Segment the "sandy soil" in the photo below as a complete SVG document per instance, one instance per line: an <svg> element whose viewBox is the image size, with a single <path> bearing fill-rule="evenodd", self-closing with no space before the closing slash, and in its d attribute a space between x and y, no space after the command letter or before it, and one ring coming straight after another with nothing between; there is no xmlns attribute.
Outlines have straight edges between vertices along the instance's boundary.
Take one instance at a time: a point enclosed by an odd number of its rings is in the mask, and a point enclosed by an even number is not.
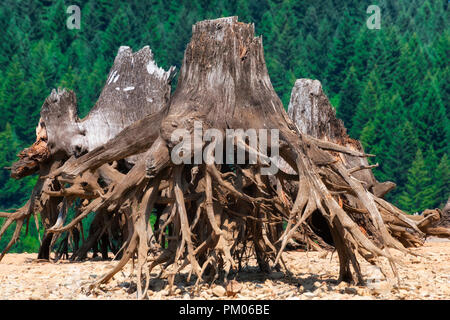
<svg viewBox="0 0 450 320"><path fill-rule="evenodd" d="M231 297L227 295L224 282L210 285L204 285L198 293L193 292L193 282L186 282L186 273L176 278L174 294L169 297L165 279L153 279L150 284L149 299L298 299L302 300L309 299L450 299L450 242L437 239L427 242L423 247L412 250L424 256L406 256L398 251L393 254L402 260L405 265L397 265L401 281L400 287L385 281L378 268L362 261L362 270L368 283L366 287L349 286L344 283L337 284L338 266L337 254L323 254L316 252L304 252L292 251L285 253L285 260L292 273L292 277L286 277L284 273L278 272L268 275L260 274L256 267L248 267L245 272L239 273L236 278L237 283ZM135 276L130 277L131 263L126 267L124 272L119 272L111 282L90 294L86 294L84 288L95 279L111 269L116 262L91 260L80 263L72 263L65 261L55 263L35 261L37 254L7 254L0 264L0 299L136 299ZM159 270L152 272L153 277L158 276Z"/></svg>

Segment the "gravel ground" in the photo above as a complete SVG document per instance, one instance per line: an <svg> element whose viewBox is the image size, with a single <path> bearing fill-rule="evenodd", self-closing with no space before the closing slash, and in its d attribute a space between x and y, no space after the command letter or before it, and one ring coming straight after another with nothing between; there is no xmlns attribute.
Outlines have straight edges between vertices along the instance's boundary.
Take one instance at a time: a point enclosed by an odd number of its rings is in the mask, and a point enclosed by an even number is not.
<svg viewBox="0 0 450 320"><path fill-rule="evenodd" d="M361 263L363 273L367 282L367 287L349 286L344 283L336 283L339 268L337 254L310 252L291 251L284 254L286 263L293 275L289 278L279 271L266 276L258 272L256 267L248 267L246 271L238 274L231 288L223 283L204 285L198 293L193 292L193 282L187 283L185 273L176 278L174 294L169 296L166 280L153 279L150 284L149 299L297 299L302 300L315 299L450 299L450 241L436 239L428 242L422 247L413 249L414 252L424 256L407 256L395 250L394 255L402 260L405 265L397 265L401 281L400 287L385 281L379 269L365 262ZM134 275L130 279L131 263L126 267L124 272L119 272L110 283L90 294L86 294L84 288L88 284L112 268L115 262L90 260L80 263L71 263L64 261L57 263L41 262L36 260L37 254L7 254L0 264L0 299L49 299L53 300L92 299L136 299L136 289ZM152 274L153 278L158 275L159 270L157 268Z"/></svg>

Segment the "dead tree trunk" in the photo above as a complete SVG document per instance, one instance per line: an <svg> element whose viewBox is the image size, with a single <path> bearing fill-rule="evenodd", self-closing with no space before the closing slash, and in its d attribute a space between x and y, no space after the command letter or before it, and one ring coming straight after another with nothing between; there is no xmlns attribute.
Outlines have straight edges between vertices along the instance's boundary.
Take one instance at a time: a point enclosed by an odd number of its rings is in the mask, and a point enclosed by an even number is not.
<svg viewBox="0 0 450 320"><path fill-rule="evenodd" d="M64 163L106 144L120 132L139 120L159 114L165 110L170 94L170 82L174 74L174 66L167 72L157 66L150 48L147 46L134 54L129 47L120 47L105 85L96 104L85 119L79 119L75 93L68 90L53 90L41 108L41 118L36 130L37 139L33 145L19 154L20 160L12 165L11 177L18 179L37 172L39 173L40 179L33 191L30 201L15 213L1 213L0 216L8 218L0 233L0 238L11 223L17 221L16 232L4 252L5 253L17 240L23 221L29 220L31 216L40 213L45 230L44 238L39 251L39 258L49 259L51 248L60 235L50 230L63 226L69 206L62 206L63 198L71 204L75 198L93 199L103 195L107 187L111 188L123 177L123 173L139 159L139 155L130 157L120 157L121 164L113 163L113 159L107 160L103 166L94 172L88 173L75 179L58 179L47 177L50 171L54 171ZM115 147L122 148L132 142L138 141L143 145L152 145L147 136L140 140L138 129L129 141L124 141ZM94 240L94 246L104 233L99 233ZM63 185L68 182L73 185L65 190ZM78 257L76 251L74 257Z"/></svg>
<svg viewBox="0 0 450 320"><path fill-rule="evenodd" d="M364 153L361 143L348 136L342 121L336 118L336 114L323 91L319 80L300 79L296 82L291 94L291 99L288 110L289 115L301 132L320 140L333 142L354 151ZM396 185L392 182L377 182L371 170L378 165L369 165L366 158L344 153L335 153L337 160L344 165L347 170L351 171L355 178L362 182L363 186L375 196L381 198ZM421 244L424 240L420 233L412 232L411 224L416 224L415 217L408 216L396 209L397 215L392 215L389 211L380 210L381 215L391 234L406 246L413 246ZM364 207L352 193L347 193L340 198L343 199L342 205L364 233L371 235L376 233ZM427 235L439 234L438 229L430 226L439 222L439 211L433 211L437 219L426 218L417 225L418 229ZM285 171L292 173L292 169L284 162L281 166L286 167ZM442 236L447 236L447 232L441 231ZM314 220L310 219L308 223L314 225ZM307 235L301 235L300 240ZM418 221L423 220L422 216ZM427 217L431 214L427 212ZM378 240L372 237L374 241Z"/></svg>
<svg viewBox="0 0 450 320"><path fill-rule="evenodd" d="M364 153L363 147L360 142L349 137L342 121L336 117L336 111L331 105L328 99L324 93L320 82L316 80L306 79L300 79L296 81L291 94L291 98L288 109L288 114L301 132L318 139L332 142L353 150L357 152ZM376 180L373 174L366 158L343 153L339 153L338 155L345 166L349 169L355 169L353 176L364 183L365 188L372 192L376 197L382 197L395 187L395 183L389 181L381 183Z"/></svg>
<svg viewBox="0 0 450 320"><path fill-rule="evenodd" d="M92 149L86 147L86 154L68 161L44 178L71 183L72 187L50 194L68 199L81 194L88 200L80 214L66 225L58 224L48 231L58 234L73 228L93 211L114 217L122 214L126 219L126 238L121 259L113 269L94 283L92 287L108 281L136 255L137 261L138 296L145 297L148 288L150 273L156 265L163 265L163 273L172 285L175 275L189 265L197 281L225 276L244 262L249 253L255 257L261 269L268 272L284 265L282 254L287 242L299 229L308 228L309 218L319 217L327 227L340 258L340 280L363 282L357 254L375 263L384 258L390 262L395 275L395 261L389 250L393 248L409 253L398 239L407 236L409 230L423 236L419 223L408 218L399 210L382 199L381 194L372 187L377 183L369 173L370 186L365 183L360 170L371 170L360 159L367 157L357 142L336 140L347 136L323 128L318 137L302 132L286 113L272 86L265 63L261 37L254 37L254 26L238 22L237 17L200 21L193 26L192 38L186 49L176 91L163 108L133 123L107 142ZM293 169L288 173L278 170L272 177L262 174L278 145L281 158ZM245 153L245 163L219 161L227 151L219 136L230 138L234 145L231 154L235 160L241 151ZM107 163L140 154L132 169L122 174ZM268 144L252 145L251 138L238 129L254 129L258 139L262 139L261 129L269 130ZM100 190L93 182L88 183L96 192L85 190L82 181L97 181L104 174L113 182ZM198 122L202 132L214 128L215 137L195 143ZM390 226L383 216L394 217L402 227L400 237L394 237ZM148 219L158 204L158 229L153 233ZM329 116L330 126L345 131L336 119ZM182 148L175 137L179 132L185 132ZM367 231L361 230L359 223L363 215ZM181 154L185 161L180 163L174 160L174 155ZM167 246L161 240L169 229ZM193 161L199 153L204 156L202 161ZM293 184L296 191L289 190L287 181ZM259 160L254 163L249 160L255 154ZM327 99L318 91L319 100ZM108 82L114 82L115 76L110 76ZM237 130L230 136L229 128Z"/></svg>

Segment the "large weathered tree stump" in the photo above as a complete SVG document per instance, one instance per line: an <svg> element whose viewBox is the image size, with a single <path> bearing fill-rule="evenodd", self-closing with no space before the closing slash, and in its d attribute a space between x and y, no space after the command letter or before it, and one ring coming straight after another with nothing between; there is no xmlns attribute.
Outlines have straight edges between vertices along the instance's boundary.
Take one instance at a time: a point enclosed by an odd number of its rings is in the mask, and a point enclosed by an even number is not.
<svg viewBox="0 0 450 320"><path fill-rule="evenodd" d="M323 91L319 81L308 79L298 79L294 85L288 110L288 114L295 123L300 131L322 141L330 141L352 150L364 153L361 143L348 136L342 121L336 118L336 113ZM381 209L380 212L389 232L407 247L423 244L423 235L414 231L414 226L426 235L447 237L449 232L437 227L442 215L438 210L426 211L423 216L416 217L407 215L396 209L396 216L388 210ZM392 182L377 182L371 170L378 165L370 165L365 157L359 157L346 153L336 153L338 160L350 171L355 178L362 182L364 187L377 197L381 198L396 185ZM373 233L373 226L364 208L353 194L347 192L343 205L354 220L364 232ZM314 227L312 219L308 223ZM379 199L380 204L383 199Z"/></svg>
<svg viewBox="0 0 450 320"><path fill-rule="evenodd" d="M331 105L328 99L324 93L320 82L316 80L306 79L300 79L296 81L291 94L291 99L288 108L288 114L301 132L321 140L329 141L364 154L364 151L360 142L349 137L342 121L336 117L336 111ZM378 197L382 197L396 186L394 182L387 182L381 183L377 182L370 168L367 158L354 156L343 153L339 153L342 163L349 169L356 168L361 168L361 170L354 171L354 177L365 183L365 187Z"/></svg>
<svg viewBox="0 0 450 320"><path fill-rule="evenodd" d="M39 253L39 259L49 259L50 249L57 239L50 230L61 227L65 220L70 206L76 198L93 199L102 195L106 184L110 187L117 183L140 156L116 158L121 163L105 164L95 172L83 175L71 180L48 178L48 174L67 162L107 143L124 129L137 121L156 114L165 108L170 96L170 82L174 73L173 67L167 72L157 66L150 49L148 45L134 54L129 47L120 47L105 85L96 104L84 119L79 119L75 93L69 90L53 90L41 108L41 117L36 130L36 142L19 154L20 160L12 165L11 176L17 179L38 172L41 178L34 188L31 198L24 207L13 213L1 213L0 216L8 218L0 232L0 237L12 222L17 221L15 233L3 254L16 242L23 222L29 220L31 216L40 213L45 230ZM91 246L83 246L75 252L73 258L85 256L87 250L97 246L97 242L109 227L102 225L103 231L96 231L97 236L89 238ZM81 223L71 230L79 238ZM123 141L122 145L115 145L120 151L128 141ZM150 143L145 137L139 141L145 145ZM62 188L67 181L72 184L70 188ZM134 135L133 142L139 140L139 135ZM82 206L83 202L79 200L79 205Z"/></svg>
<svg viewBox="0 0 450 320"><path fill-rule="evenodd" d="M254 37L254 25L239 23L236 16L199 22L193 26L191 40L186 49L176 91L169 97L170 72L166 73L147 61L140 64L139 70L145 77L129 75L138 59L131 56L131 66L111 69L105 89L105 101L101 97L89 116L81 122L71 110L67 133L61 128L49 129L50 120L41 121L41 127L47 129L46 134L39 134L35 150L42 150L42 141L47 141L47 152L37 152L43 164L54 158L53 165L40 173L44 182L60 183L58 188L35 192L28 206L44 196L59 200L60 210L47 232L53 236L72 230L93 211L99 216L100 226L106 229L114 222L122 232L123 243L120 260L113 269L95 282L91 288L107 282L133 258L137 256L138 297L146 297L151 270L162 264L162 273L172 285L177 273L190 265L190 272L198 281L225 277L248 260L249 255L255 257L261 270L267 272L284 267L282 254L288 242L299 229L311 239L319 238L333 245L339 253L341 280L363 283L358 259L362 257L378 265L381 259L388 259L395 275L395 261L389 249L397 249L407 253L405 246L417 243L427 233L423 226L439 214L439 210L431 211L430 218L415 221L381 198L394 184L376 182L360 143L348 137L342 124L336 117L318 82L301 79L294 88L290 110L292 122L272 86L265 63L261 37ZM68 106L74 105L74 94L62 90L44 104L43 112L59 101ZM78 198L85 199L77 216L65 225L66 216L65 209ZM114 118L124 116L129 108L137 112L126 125ZM255 130L259 141L264 138L269 143L253 145L247 129ZM198 130L215 134L195 143ZM229 138L234 143L230 153L219 137ZM222 161L226 155L236 159L244 152L244 162ZM275 170L268 176L268 167L287 165L290 170ZM31 171L29 156L24 155L21 161ZM156 224L152 227L148 221L151 214L156 214ZM146 104L149 108L148 112L137 113ZM88 138L104 132L105 138ZM114 111L105 111L115 100ZM184 131L183 145L177 138ZM174 155L181 156L185 161L175 161ZM124 168L123 162L127 159L129 166ZM156 96L146 95L156 90ZM108 115L103 123L102 115Z"/></svg>

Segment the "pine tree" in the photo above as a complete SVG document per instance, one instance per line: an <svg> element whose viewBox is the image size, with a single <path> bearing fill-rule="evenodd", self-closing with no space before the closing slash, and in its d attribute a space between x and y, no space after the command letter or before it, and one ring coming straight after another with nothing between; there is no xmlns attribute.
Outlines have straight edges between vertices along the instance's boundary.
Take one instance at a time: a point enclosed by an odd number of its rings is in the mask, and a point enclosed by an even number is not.
<svg viewBox="0 0 450 320"><path fill-rule="evenodd" d="M130 21L128 17L127 13L125 9L120 8L118 12L116 13L103 34L102 42L99 49L102 56L108 64L112 64L114 58L116 54L119 47L122 46L130 45L131 38Z"/></svg>
<svg viewBox="0 0 450 320"><path fill-rule="evenodd" d="M245 22L247 23L252 22L252 18L250 14L249 6L248 1L244 0L237 0L236 12L240 19Z"/></svg>
<svg viewBox="0 0 450 320"><path fill-rule="evenodd" d="M36 177L27 177L18 181L10 178L8 170L0 170L0 209L6 209L17 206L23 205L36 181ZM12 162L16 160L16 154L25 146L21 145L10 124L6 124L4 131L0 132L0 145L2 146L0 154L0 167L2 168L11 166Z"/></svg>
<svg viewBox="0 0 450 320"><path fill-rule="evenodd" d="M344 78L345 80L345 72L348 67L350 58L353 54L353 35L355 28L354 21L347 11L345 11L338 25L328 56L328 64L326 74L326 87L329 88L330 92L336 94L341 90L341 85Z"/></svg>
<svg viewBox="0 0 450 320"><path fill-rule="evenodd" d="M398 35L399 31L393 25L393 28L387 30L384 28L377 30L371 49L372 50L367 65L368 71L377 68L379 81L386 89L390 89L393 84L398 81L399 77L405 71L398 68L400 52L400 48L401 46L399 42Z"/></svg>
<svg viewBox="0 0 450 320"><path fill-rule="evenodd" d="M368 28L364 25L360 30L357 35L354 45L354 54L351 58L351 65L355 68L355 72L359 80L362 81L366 78L371 71L368 67L370 62L370 59L377 34Z"/></svg>
<svg viewBox="0 0 450 320"><path fill-rule="evenodd" d="M7 122L11 123L18 109L21 105L30 103L26 98L27 86L25 82L25 76L17 54L12 59L12 60L4 76L4 81L1 85L2 104L0 106L0 111L2 115L0 118L0 130L4 130Z"/></svg>
<svg viewBox="0 0 450 320"><path fill-rule="evenodd" d="M315 37L319 45L317 50L310 52L309 54L317 59L316 65L317 73L316 78L321 79L322 83L326 77L326 71L328 63L328 58L327 53L329 49L331 35L330 34L331 26L328 18L322 19L318 28L318 31ZM310 68L313 70L313 67Z"/></svg>
<svg viewBox="0 0 450 320"><path fill-rule="evenodd" d="M34 77L39 74L43 74L45 81L45 89L49 89L55 87L55 83L59 77L60 73L59 68L67 64L64 56L59 49L56 41L47 41L41 40L34 43L31 49L29 61L30 66L31 70L31 77Z"/></svg>
<svg viewBox="0 0 450 320"><path fill-rule="evenodd" d="M401 44L401 55L397 65L396 78L397 85L402 88L401 95L406 107L411 108L414 103L418 100L422 81L424 79L428 65L426 61L421 42L419 40L417 34L413 34L408 41L404 40Z"/></svg>
<svg viewBox="0 0 450 320"><path fill-rule="evenodd" d="M352 121L354 116L356 112L356 108L359 102L360 94L360 87L355 68L352 66L349 71L348 75L343 84L340 93L340 99L339 106L337 110L337 116L344 121L344 125L348 128L352 128Z"/></svg>
<svg viewBox="0 0 450 320"><path fill-rule="evenodd" d="M318 26L317 21L319 20L318 17L316 8L313 6L309 6L306 11L304 18L301 21L301 26L305 33L316 34L317 32Z"/></svg>
<svg viewBox="0 0 450 320"><path fill-rule="evenodd" d="M410 115L411 121L414 125L417 131L420 132L419 139L421 148L431 145L439 158L450 151L449 146L450 129L448 120L443 102L439 93L438 85L436 79L429 72L424 81L427 85L418 94L420 98L415 102Z"/></svg>
<svg viewBox="0 0 450 320"><path fill-rule="evenodd" d="M81 95L82 100L82 105L87 107L90 110L95 103L105 83L107 76L109 66L103 58L99 57L94 64L94 67L92 73L84 73L80 76L86 81L84 81L85 85L83 89L83 95Z"/></svg>
<svg viewBox="0 0 450 320"><path fill-rule="evenodd" d="M26 36L21 33L19 28L17 25L17 21L15 16L9 17L8 9L2 6L0 9L0 26L2 33L0 45L0 65L1 69L5 69L9 63L12 56L16 55L20 49L20 43L21 35Z"/></svg>
<svg viewBox="0 0 450 320"><path fill-rule="evenodd" d="M449 18L444 15L445 10L443 7L444 1L435 1L425 0L417 10L417 13L414 17L414 27L416 31L421 37L423 41L428 42L432 41L435 36L442 30L446 27L445 19Z"/></svg>
<svg viewBox="0 0 450 320"><path fill-rule="evenodd" d="M378 92L380 92L379 86L380 86L378 78L378 68L375 68L370 74L367 82L363 90L359 103L357 104L355 113L352 120L352 126L349 130L350 135L354 138L358 139L360 135L362 130L369 120L373 118L377 103L378 103Z"/></svg>
<svg viewBox="0 0 450 320"><path fill-rule="evenodd" d="M430 172L435 172L436 169L439 164L439 160L440 160L436 154L432 145L429 145L424 156L424 160L427 167Z"/></svg>
<svg viewBox="0 0 450 320"><path fill-rule="evenodd" d="M435 74L438 82L439 82L439 90L442 97L442 101L450 101L450 83L448 80L450 77L450 67L448 63L448 58L450 55L450 30L444 30L440 37L435 40L432 44L430 48L429 53L431 58L431 62L433 66L433 74ZM445 103L446 111L447 115L450 114L450 103Z"/></svg>
<svg viewBox="0 0 450 320"><path fill-rule="evenodd" d="M279 17L283 16L283 20L278 19L278 25L279 33L277 36L277 44L275 53L278 60L283 62L283 68L287 71L292 71L293 64L301 51L301 46L303 45L305 37L302 31L297 26L300 22L295 14L292 10L291 4L288 2L283 2L281 9L278 13Z"/></svg>
<svg viewBox="0 0 450 320"><path fill-rule="evenodd" d="M433 207L442 207L446 204L447 200L450 195L450 162L446 153L440 160L438 167L436 169L434 176L434 182L437 196L435 200L435 204Z"/></svg>
<svg viewBox="0 0 450 320"><path fill-rule="evenodd" d="M421 150L418 148L415 159L408 173L406 189L400 197L399 202L401 208L411 213L420 212L428 208L432 208L436 199L436 191L432 184L432 177L425 163Z"/></svg>
<svg viewBox="0 0 450 320"><path fill-rule="evenodd" d="M322 46L311 34L308 34L305 41L304 40L304 45L300 46L301 52L295 59L294 73L297 78L305 78L320 79L320 74L322 71L319 67L321 63L319 55L315 55L314 52L319 52L318 48Z"/></svg>
<svg viewBox="0 0 450 320"><path fill-rule="evenodd" d="M396 204L398 203L398 196L404 192L407 179L408 171L411 167L416 155L418 143L417 137L410 122L406 120L399 127L392 131L392 142L389 148L389 152L387 156L385 169L387 166L388 172L389 180L394 181L398 186L388 194L388 199Z"/></svg>
<svg viewBox="0 0 450 320"><path fill-rule="evenodd" d="M275 45L276 45L276 36L278 33L278 29L275 25L273 17L271 11L266 11L263 15L261 20L260 25L256 25L256 32L262 36L264 49L272 51L273 50Z"/></svg>
<svg viewBox="0 0 450 320"><path fill-rule="evenodd" d="M45 90L45 82L43 81L43 77L40 77L42 81L34 83L30 82L26 83L21 92L20 101L16 107L16 111L14 115L13 122L15 125L15 132L20 140L27 144L32 144L35 140L35 128L31 127L29 123L37 123L39 119L39 106L41 106L44 100L33 99L33 95L32 90L35 89L41 91Z"/></svg>
<svg viewBox="0 0 450 320"><path fill-rule="evenodd" d="M252 17L252 21L260 21L263 15L269 8L269 4L267 0L247 0L248 6L249 9Z"/></svg>
<svg viewBox="0 0 450 320"><path fill-rule="evenodd" d="M380 96L374 112L373 119L369 120L360 135L360 139L364 147L365 151L376 155L376 159L369 159L370 163L379 162L379 167L374 172L375 177L380 181L393 180L392 166L390 160L392 153L399 151L392 148L393 136L400 126L402 119L402 113L399 111L403 108L403 104L399 94L394 89Z"/></svg>
<svg viewBox="0 0 450 320"><path fill-rule="evenodd" d="M52 6L47 7L43 16L43 35L45 42L56 40L60 49L64 52L70 45L70 43L73 39L74 35L80 32L76 29L71 30L67 28L66 24L68 16L66 12L67 8L64 0L55 0Z"/></svg>

